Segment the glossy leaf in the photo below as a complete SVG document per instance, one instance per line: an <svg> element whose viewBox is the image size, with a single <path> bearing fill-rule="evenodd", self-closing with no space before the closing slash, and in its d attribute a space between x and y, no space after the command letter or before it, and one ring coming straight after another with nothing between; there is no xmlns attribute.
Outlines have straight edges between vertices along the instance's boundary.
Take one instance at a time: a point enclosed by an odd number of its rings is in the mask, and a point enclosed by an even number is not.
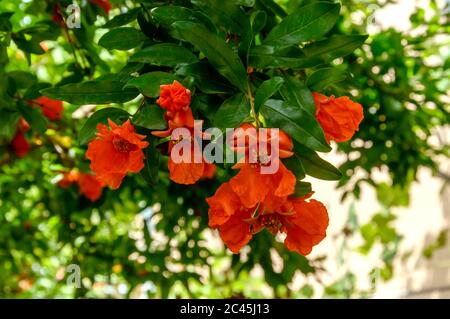
<svg viewBox="0 0 450 319"><path fill-rule="evenodd" d="M309 148L305 146L298 143L294 143L294 149L296 156L300 159L306 174L319 179L332 181L335 180L340 180L342 176L341 172L334 166L328 162L324 160L315 152Z"/></svg>
<svg viewBox="0 0 450 319"><path fill-rule="evenodd" d="M283 130L296 140L315 150L323 152L329 152L331 149L326 140L322 129L314 117L314 116L297 106L290 105L280 100L268 100L260 110L270 127L277 127Z"/></svg>
<svg viewBox="0 0 450 319"><path fill-rule="evenodd" d="M308 87L315 91L320 91L326 88L330 85L334 83L344 81L347 77L347 73L341 70L334 68L323 68L325 69L320 69L311 74L308 78L306 83Z"/></svg>
<svg viewBox="0 0 450 319"><path fill-rule="evenodd" d="M113 29L108 32L101 37L98 44L103 47L109 50L117 49L118 50L129 50L137 47L142 44L146 37L142 32L134 28L130 27L122 27Z"/></svg>
<svg viewBox="0 0 450 319"><path fill-rule="evenodd" d="M173 74L159 71L152 72L146 73L138 77L132 79L128 81L124 88L135 88L139 90L142 94L148 97L158 97L160 93L160 85L165 84L171 84L177 78Z"/></svg>
<svg viewBox="0 0 450 319"><path fill-rule="evenodd" d="M264 40L263 45L272 46L278 49L280 49L303 42L319 39L329 31L335 24L339 16L340 5L328 2L318 2L306 6L300 7L297 11L283 19L280 24L275 27Z"/></svg>
<svg viewBox="0 0 450 319"><path fill-rule="evenodd" d="M216 70L242 91L247 91L247 75L246 70L237 54L227 45L225 41L209 31L202 25L190 22L184 21L174 23L173 26L183 39L191 43L205 55Z"/></svg>
<svg viewBox="0 0 450 319"><path fill-rule="evenodd" d="M136 89L122 89L124 85L122 82L116 81L90 81L88 82L68 84L63 86L50 88L41 90L42 95L49 97L53 99L65 101L74 104L97 104L120 103L127 102L137 97L139 93Z"/></svg>
<svg viewBox="0 0 450 319"><path fill-rule="evenodd" d="M224 101L224 102L217 111L214 120L214 125L222 130L226 128L235 128L239 126L250 113L250 107L249 102L247 98L244 94L240 93L235 95Z"/></svg>
<svg viewBox="0 0 450 319"><path fill-rule="evenodd" d="M254 103L255 111L258 112L261 106L276 93L280 89L284 82L284 79L281 77L274 77L264 82L263 82L256 92L255 97Z"/></svg>
<svg viewBox="0 0 450 319"><path fill-rule="evenodd" d="M165 110L156 105L152 105L144 104L138 111L135 115L134 113L132 120L133 124L146 128L150 130L164 130L167 126L166 119L165 121L164 116Z"/></svg>
<svg viewBox="0 0 450 319"><path fill-rule="evenodd" d="M199 8L206 13L211 20L218 26L223 26L232 33L241 35L246 33L249 31L250 27L249 19L248 18L240 7L232 1L214 0L191 0L191 2Z"/></svg>
<svg viewBox="0 0 450 319"><path fill-rule="evenodd" d="M304 85L302 81L298 79L291 76L284 76L285 83L281 90L281 94L284 100L290 104L300 107L308 112L314 116L316 109L313 97L311 91Z"/></svg>
<svg viewBox="0 0 450 319"><path fill-rule="evenodd" d="M179 64L186 63L193 63L198 60L196 56L189 50L181 46L175 44L167 43L161 44L156 44L141 50L130 57L130 62L137 62L146 63L157 66L162 66L173 67Z"/></svg>

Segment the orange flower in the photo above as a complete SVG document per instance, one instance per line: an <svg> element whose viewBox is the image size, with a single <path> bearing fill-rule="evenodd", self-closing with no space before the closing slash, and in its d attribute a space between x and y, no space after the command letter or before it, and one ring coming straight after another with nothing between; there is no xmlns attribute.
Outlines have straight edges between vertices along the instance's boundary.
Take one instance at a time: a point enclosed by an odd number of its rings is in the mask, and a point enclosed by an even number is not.
<svg viewBox="0 0 450 319"><path fill-rule="evenodd" d="M11 146L13 150L17 157L21 158L25 156L29 151L31 147L30 146L30 145L26 139L24 134L22 131L18 130L13 139L11 142Z"/></svg>
<svg viewBox="0 0 450 319"><path fill-rule="evenodd" d="M173 84L165 85L160 85L160 97L156 102L164 109L170 112L176 112L180 111L189 107L191 100L191 91L185 88L182 84L175 80Z"/></svg>
<svg viewBox="0 0 450 319"><path fill-rule="evenodd" d="M187 185L194 184L201 178L204 176L205 164L203 161L199 163L195 163L194 159L195 157L195 153L197 153L197 156L201 156L201 152L197 143L190 139L190 140L184 139L186 140L174 141L170 141L169 146L169 152L170 156L168 162L168 167L170 175L170 179L175 182L179 184L183 184ZM177 156L183 157L184 153L178 154L172 154L173 147L177 144L181 145L182 143L186 143L187 147L191 147L191 154L190 158L181 158L174 162L174 157Z"/></svg>
<svg viewBox="0 0 450 319"><path fill-rule="evenodd" d="M316 107L316 117L324 131L327 141L333 140L337 142L344 142L350 140L358 129L361 122L364 116L361 104L351 101L347 96L336 98L334 96L328 97L318 93L313 93Z"/></svg>
<svg viewBox="0 0 450 319"><path fill-rule="evenodd" d="M92 3L100 7L104 10L106 14L108 14L112 7L112 6L109 1L110 0L88 0Z"/></svg>
<svg viewBox="0 0 450 319"><path fill-rule="evenodd" d="M80 193L93 202L97 200L101 197L103 188L105 184L97 179L95 175L89 174L81 174L79 178L78 185L79 185Z"/></svg>
<svg viewBox="0 0 450 319"><path fill-rule="evenodd" d="M286 168L279 158L284 158L292 156L293 143L289 136L280 129L278 137L279 153L278 158L270 153L271 145L276 137L271 135L271 129L267 129L268 136L260 135L251 124L245 124L241 126L244 131L238 131L232 136L233 140L232 148L240 153L246 155L232 168L240 168L239 173L229 181L233 190L240 198L243 204L248 208L253 207L259 203L263 202L268 194L272 194L278 197L287 197L295 192L296 178L294 174ZM261 168L270 162L278 164L278 170L272 174L261 174ZM265 150L259 148L261 142L265 142L266 146ZM246 138L245 140L239 140L243 133Z"/></svg>
<svg viewBox="0 0 450 319"><path fill-rule="evenodd" d="M71 171L64 173L63 179L58 182L58 186L64 188L68 187L73 184L78 182L80 177L80 173L76 170L71 170Z"/></svg>
<svg viewBox="0 0 450 319"><path fill-rule="evenodd" d="M204 169L203 174L201 178L202 179L210 179L214 178L217 169L215 165L210 163L205 163L204 165Z"/></svg>
<svg viewBox="0 0 450 319"><path fill-rule="evenodd" d="M132 172L136 173L141 171L144 166L144 154L142 150L150 144L144 140L147 136L137 134L129 119L121 126L116 125L112 120L108 119L109 127L101 123L97 125L97 137L89 143L86 157L91 160L90 168L96 173L98 179L113 188L117 190L126 174Z"/></svg>
<svg viewBox="0 0 450 319"><path fill-rule="evenodd" d="M208 212L209 216L209 227L217 228L223 241L232 252L236 253L251 240L252 236L265 228L273 234L286 233L285 244L288 249L306 255L310 253L313 247L325 238L328 224L328 215L325 206L321 203L315 200L306 201L307 197L281 200L269 195L265 202L250 209L245 206L233 191L229 183L225 183L217 190L215 195L207 199L210 208Z"/></svg>
<svg viewBox="0 0 450 319"><path fill-rule="evenodd" d="M43 113L49 120L54 121L61 120L63 115L63 101L53 100L44 96L42 96L32 101L32 103L34 103L40 106L43 112Z"/></svg>
<svg viewBox="0 0 450 319"><path fill-rule="evenodd" d="M171 135L172 131L177 128L183 128L181 127L190 128L194 128L194 119L191 108L187 107L188 108L175 112L171 112L167 111L165 114L165 118L168 124L168 129L163 131L152 131L152 135L163 138Z"/></svg>

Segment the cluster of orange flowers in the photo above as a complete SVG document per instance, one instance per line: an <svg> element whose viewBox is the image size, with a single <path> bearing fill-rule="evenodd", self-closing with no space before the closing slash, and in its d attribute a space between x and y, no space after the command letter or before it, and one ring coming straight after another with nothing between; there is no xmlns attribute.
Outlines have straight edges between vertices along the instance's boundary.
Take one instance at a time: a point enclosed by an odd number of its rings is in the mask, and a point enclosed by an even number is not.
<svg viewBox="0 0 450 319"><path fill-rule="evenodd" d="M256 127L246 122L233 136L233 148L235 152L245 155L233 168L239 170L231 180L221 185L213 196L206 199L209 206L209 226L218 230L223 241L232 252L236 253L251 240L252 236L265 228L275 235L281 233L285 236L284 243L288 249L306 255L325 237L329 219L326 208L321 202L310 198L312 194L302 197L294 197L297 180L294 174L283 164L282 159L293 156L293 141L283 130L277 135L272 136L271 129L267 129L268 135L264 141L267 146L275 142L279 147L278 155L256 153L257 160L248 161L251 150L258 150L260 136ZM99 123L97 137L89 143L86 155L91 161L90 167L95 173L98 180L114 189L118 188L126 174L139 172L144 166L144 156L143 149L149 145L144 136L136 133L129 120L120 126L109 119L109 127ZM333 140L339 142L348 141L358 129L359 125L363 118L362 106L346 97L336 98L314 93L314 98L316 105L316 117L324 130L327 141ZM174 129L179 128L194 130L194 118L190 107L191 99L191 92L175 80L173 84L161 86L160 97L156 103L166 111L164 115L168 125L167 130L151 132L154 136L165 138L172 135ZM200 163L188 162L176 163L169 158L168 167L172 181L182 184L193 184L202 178L213 177L216 167L204 160ZM173 140L169 140L169 154L176 143L187 143L194 153L200 151L195 138ZM274 174L264 174L260 171L267 163L267 156L278 164L279 169ZM242 134L248 136L256 133L256 136L245 140L244 146L236 144Z"/></svg>

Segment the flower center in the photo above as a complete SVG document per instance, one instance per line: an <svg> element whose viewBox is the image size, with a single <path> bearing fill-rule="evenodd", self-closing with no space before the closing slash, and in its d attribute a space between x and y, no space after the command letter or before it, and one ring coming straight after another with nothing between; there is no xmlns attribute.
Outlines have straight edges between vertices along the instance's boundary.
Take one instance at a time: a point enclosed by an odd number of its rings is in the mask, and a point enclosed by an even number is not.
<svg viewBox="0 0 450 319"><path fill-rule="evenodd" d="M118 136L115 136L113 139L113 144L116 150L123 153L127 153L131 151L133 151L137 149L136 145L133 144Z"/></svg>
<svg viewBox="0 0 450 319"><path fill-rule="evenodd" d="M261 216L261 224L266 228L273 234L277 234L280 230L282 226L282 224L279 218L278 214L267 214Z"/></svg>

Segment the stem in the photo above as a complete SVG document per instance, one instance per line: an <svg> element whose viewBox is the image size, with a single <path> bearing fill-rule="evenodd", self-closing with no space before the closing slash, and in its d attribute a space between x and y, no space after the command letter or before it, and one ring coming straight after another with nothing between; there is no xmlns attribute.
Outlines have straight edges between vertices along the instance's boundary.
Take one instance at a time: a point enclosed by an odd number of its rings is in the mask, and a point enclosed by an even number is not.
<svg viewBox="0 0 450 319"><path fill-rule="evenodd" d="M261 125L259 121L258 116L255 110L254 103L254 97L253 97L249 81L248 83L247 90L247 94L250 102L250 106L253 119L254 118L257 129L258 127L259 129Z"/></svg>

